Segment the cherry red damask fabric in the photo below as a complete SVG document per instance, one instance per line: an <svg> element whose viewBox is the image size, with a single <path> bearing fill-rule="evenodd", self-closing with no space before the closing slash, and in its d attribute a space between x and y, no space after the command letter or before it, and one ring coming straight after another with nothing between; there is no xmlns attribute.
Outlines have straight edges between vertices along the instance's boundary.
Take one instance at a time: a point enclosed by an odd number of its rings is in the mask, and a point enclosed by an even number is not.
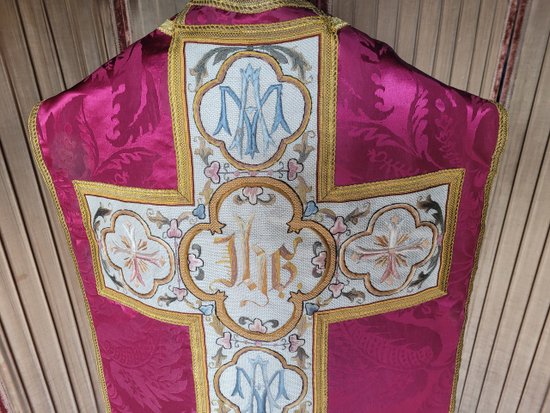
<svg viewBox="0 0 550 413"><path fill-rule="evenodd" d="M493 103L440 83L401 60L390 47L347 25L338 32L339 44L336 162L335 184L345 185L394 179L452 168L465 168L447 295L414 307L360 319L333 324L329 328L328 379L328 412L448 412L457 358L457 348L464 321L465 304L480 232L486 184L499 130L499 112ZM38 112L37 132L41 153L51 177L70 235L96 333L110 407L113 412L195 412L195 392L188 328L158 321L98 295L88 242L72 180L81 180L154 189L172 189L177 186L176 163L168 88L167 54L172 37L156 29L103 65L74 87L43 102ZM193 7L187 15L186 24L251 24L284 21L315 14L311 10L289 7L256 14L243 14L206 7Z"/></svg>

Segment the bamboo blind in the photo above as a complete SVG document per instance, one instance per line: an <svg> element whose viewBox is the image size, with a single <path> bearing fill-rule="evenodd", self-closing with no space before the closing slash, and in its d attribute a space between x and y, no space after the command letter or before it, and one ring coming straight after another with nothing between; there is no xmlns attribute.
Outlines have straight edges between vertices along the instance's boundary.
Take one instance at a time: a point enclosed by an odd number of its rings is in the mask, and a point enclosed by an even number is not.
<svg viewBox="0 0 550 413"><path fill-rule="evenodd" d="M470 303L457 396L456 412L550 412L550 295L547 290L550 279L550 149L548 144L550 131L550 3L545 0L336 0L327 2L329 11L395 48L400 57L442 81L484 97L499 98L509 109L510 127L508 144L496 179L479 266ZM25 134L25 121L34 103L70 87L118 52L120 29L116 7L123 6L130 39L137 40L183 7L185 0L2 0L0 24L0 283L0 376L14 412L90 412L103 410L84 305L75 271L52 203L32 164Z"/></svg>

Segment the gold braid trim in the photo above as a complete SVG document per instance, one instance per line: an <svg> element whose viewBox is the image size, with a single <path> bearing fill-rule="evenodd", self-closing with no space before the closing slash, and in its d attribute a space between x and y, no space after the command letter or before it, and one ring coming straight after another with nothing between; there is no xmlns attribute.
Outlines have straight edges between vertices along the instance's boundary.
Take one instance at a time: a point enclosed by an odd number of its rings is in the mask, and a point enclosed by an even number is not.
<svg viewBox="0 0 550 413"><path fill-rule="evenodd" d="M484 200L479 234L474 259L474 263L471 274L465 306L465 314L457 350L450 405L449 409L449 413L454 413L456 402L456 393L459 376L463 343L468 316L468 309L474 281L479 262L479 255L485 232L487 213L491 191L494 179L498 169L498 165L508 137L508 113L504 106L497 102L491 101L498 108L499 120L498 137L484 189Z"/></svg>
<svg viewBox="0 0 550 413"><path fill-rule="evenodd" d="M207 6L214 7L219 9L247 14L251 14L263 12L283 7L287 7L304 8L312 10L321 15L322 11L308 1L304 0L190 0L188 4L191 6Z"/></svg>
<svg viewBox="0 0 550 413"><path fill-rule="evenodd" d="M28 138L35 163L54 202L56 209L57 215L63 229L75 269L84 301L94 349L94 353L97 371L99 377L102 395L105 406L105 411L108 413L112 412L109 400L100 351L96 333L88 300L84 287L77 260L68 228L53 182L51 175L45 164L38 139L37 128L37 116L39 108L42 102L38 102L33 108L28 119Z"/></svg>

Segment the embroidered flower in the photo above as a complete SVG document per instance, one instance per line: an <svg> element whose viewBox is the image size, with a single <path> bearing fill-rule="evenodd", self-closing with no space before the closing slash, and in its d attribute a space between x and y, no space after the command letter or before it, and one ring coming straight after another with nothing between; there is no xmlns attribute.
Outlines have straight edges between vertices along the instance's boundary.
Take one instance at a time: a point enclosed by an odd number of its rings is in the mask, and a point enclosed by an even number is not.
<svg viewBox="0 0 550 413"><path fill-rule="evenodd" d="M178 220L173 218L170 222L170 227L167 232L167 236L170 238L181 238L183 235L182 231L178 228Z"/></svg>
<svg viewBox="0 0 550 413"><path fill-rule="evenodd" d="M263 188L259 187L246 187L242 189L242 193L245 198L248 199L249 203L253 205L256 205L258 201L258 197L263 193Z"/></svg>
<svg viewBox="0 0 550 413"><path fill-rule="evenodd" d="M179 287L173 287L169 288L171 292L175 294L177 300L179 301L183 301L184 299L188 294L188 293L187 289Z"/></svg>
<svg viewBox="0 0 550 413"><path fill-rule="evenodd" d="M292 352L297 352L299 348L303 346L305 344L305 340L300 338L299 338L297 334L293 334L289 336L289 344L290 342L289 351Z"/></svg>
<svg viewBox="0 0 550 413"><path fill-rule="evenodd" d="M204 265L204 261L195 254L191 253L192 254L188 254L188 266L190 271L193 272L200 268Z"/></svg>
<svg viewBox="0 0 550 413"><path fill-rule="evenodd" d="M326 261L326 251L322 251L318 254L313 258L312 257L311 263L315 266L318 271L322 271L325 269Z"/></svg>
<svg viewBox="0 0 550 413"><path fill-rule="evenodd" d="M232 341L231 339L232 337L230 332L225 332L222 337L220 337L216 340L216 344L225 349L228 350L232 348Z"/></svg>
<svg viewBox="0 0 550 413"><path fill-rule="evenodd" d="M303 164L299 163L295 158L291 158L288 162L287 166L288 168L287 176L289 181L292 181L296 179L299 173L303 171L304 167Z"/></svg>
<svg viewBox="0 0 550 413"><path fill-rule="evenodd" d="M340 282L336 282L338 283L334 283L330 284L328 288L334 298L336 298L340 297L344 287L344 284Z"/></svg>
<svg viewBox="0 0 550 413"><path fill-rule="evenodd" d="M347 226L344 222L344 220L342 216L338 216L335 221L332 227L330 228L330 232L334 235L336 235L344 233L347 231Z"/></svg>
<svg viewBox="0 0 550 413"><path fill-rule="evenodd" d="M253 331L262 333L266 333L267 331L267 327L264 326L260 319L256 318L255 318L252 323L250 323L248 327L250 331Z"/></svg>
<svg viewBox="0 0 550 413"><path fill-rule="evenodd" d="M213 161L209 166L204 169L204 172L205 176L209 178L213 183L218 184L220 181L219 171L220 169L220 163L217 161Z"/></svg>

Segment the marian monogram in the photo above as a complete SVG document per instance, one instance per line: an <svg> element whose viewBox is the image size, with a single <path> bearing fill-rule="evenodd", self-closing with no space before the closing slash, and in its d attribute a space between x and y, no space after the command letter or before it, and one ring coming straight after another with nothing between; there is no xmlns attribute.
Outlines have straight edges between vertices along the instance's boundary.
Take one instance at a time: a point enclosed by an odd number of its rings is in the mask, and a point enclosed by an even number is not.
<svg viewBox="0 0 550 413"><path fill-rule="evenodd" d="M222 27L182 28L175 33L170 53L171 93L179 185L177 190L150 190L84 182L75 183L93 255L99 293L157 319L190 327L197 394L197 410L247 413L326 412L326 365L328 324L410 306L445 295L463 170L455 169L383 183L367 183L351 187L338 187L334 184L336 48L333 23L313 17L297 28L287 23L239 31L237 26ZM272 40L258 43L259 37Z"/></svg>

